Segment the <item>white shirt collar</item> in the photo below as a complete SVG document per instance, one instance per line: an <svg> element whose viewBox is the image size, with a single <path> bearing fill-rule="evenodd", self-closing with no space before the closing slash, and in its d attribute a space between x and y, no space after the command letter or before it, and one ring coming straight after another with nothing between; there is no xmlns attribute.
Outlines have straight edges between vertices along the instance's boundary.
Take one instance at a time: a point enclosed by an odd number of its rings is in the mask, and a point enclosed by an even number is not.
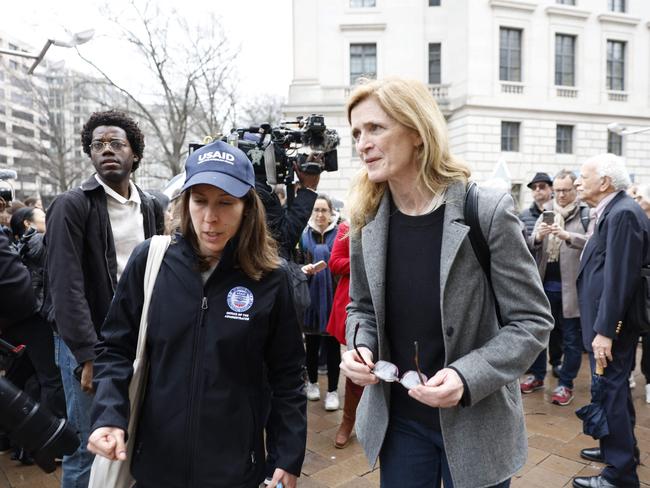
<svg viewBox="0 0 650 488"><path fill-rule="evenodd" d="M139 194L135 185L132 181L129 181L129 190L130 195L128 199L125 198L121 195L116 192L105 183L101 179L96 173L95 178L99 184L103 187L107 195L111 197L121 204L123 205L130 201L140 205L141 201Z"/></svg>

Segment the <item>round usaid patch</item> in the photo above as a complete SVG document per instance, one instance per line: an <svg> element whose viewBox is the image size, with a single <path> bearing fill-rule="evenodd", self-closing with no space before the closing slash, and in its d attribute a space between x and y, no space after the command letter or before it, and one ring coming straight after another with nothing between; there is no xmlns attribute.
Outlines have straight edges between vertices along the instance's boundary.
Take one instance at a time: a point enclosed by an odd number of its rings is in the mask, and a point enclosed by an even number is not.
<svg viewBox="0 0 650 488"><path fill-rule="evenodd" d="M235 312L242 313L248 311L252 307L254 300L253 293L248 288L239 286L230 290L227 296L227 303L230 309Z"/></svg>

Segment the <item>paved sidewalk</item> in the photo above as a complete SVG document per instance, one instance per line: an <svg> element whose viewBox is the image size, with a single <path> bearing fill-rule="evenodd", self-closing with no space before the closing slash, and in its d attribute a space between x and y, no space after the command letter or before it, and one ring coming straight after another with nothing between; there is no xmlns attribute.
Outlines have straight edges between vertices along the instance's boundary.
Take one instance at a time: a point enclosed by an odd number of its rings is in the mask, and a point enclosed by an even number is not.
<svg viewBox="0 0 650 488"><path fill-rule="evenodd" d="M557 488L571 486L571 478L576 475L598 475L601 466L581 459L579 455L580 449L596 445L594 441L581 433L581 423L574 414L574 410L588 402L588 364L584 355L581 371L577 381L576 398L569 406L561 407L550 404L550 395L557 381L548 374L546 388L523 397L529 438L529 459L525 467L517 474L512 484L513 488ZM301 478L297 485L302 488L322 488L331 487L354 488L379 487L379 470L371 471L356 439L345 449L339 450L334 447L333 440L343 411L326 412L321 401L308 403L308 448ZM23 467L9 459L9 453L2 453L0 457L0 488L54 488L59 486L60 469L48 476L35 467ZM638 470L643 487L650 488L650 406L645 403L644 387L645 381L637 368L635 375L638 385L633 391L637 417L636 433L641 453L641 465ZM326 385L326 376L320 376L321 389ZM340 392L344 391L342 378Z"/></svg>

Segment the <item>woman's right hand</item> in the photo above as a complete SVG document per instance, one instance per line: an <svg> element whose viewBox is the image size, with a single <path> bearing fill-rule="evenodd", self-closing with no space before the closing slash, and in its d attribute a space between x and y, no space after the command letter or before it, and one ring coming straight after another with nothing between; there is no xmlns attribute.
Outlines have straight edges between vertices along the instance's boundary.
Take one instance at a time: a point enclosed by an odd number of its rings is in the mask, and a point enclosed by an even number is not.
<svg viewBox="0 0 650 488"><path fill-rule="evenodd" d="M367 365L362 362L355 350L346 351L342 356L342 360L340 364L340 368L348 379L358 385L363 386L371 384L376 384L380 380L370 371L374 366L372 351L365 347L359 347L358 349Z"/></svg>
<svg viewBox="0 0 650 488"><path fill-rule="evenodd" d="M123 429L112 427L100 427L91 434L88 441L87 449L94 454L102 456L110 460L115 460L124 461L127 457L126 453L125 434Z"/></svg>

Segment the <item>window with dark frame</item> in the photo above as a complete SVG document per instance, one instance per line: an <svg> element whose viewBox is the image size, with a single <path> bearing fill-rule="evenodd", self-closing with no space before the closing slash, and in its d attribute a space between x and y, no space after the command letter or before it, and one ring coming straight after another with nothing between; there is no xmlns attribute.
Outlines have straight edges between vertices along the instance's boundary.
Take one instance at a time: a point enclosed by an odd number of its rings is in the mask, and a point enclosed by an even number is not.
<svg viewBox="0 0 650 488"><path fill-rule="evenodd" d="M441 0L429 0L429 7L440 6L441 4Z"/></svg>
<svg viewBox="0 0 650 488"><path fill-rule="evenodd" d="M575 0L556 0L557 5L558 4L569 5L575 6Z"/></svg>
<svg viewBox="0 0 650 488"><path fill-rule="evenodd" d="M502 81L508 81L521 82L521 53L522 29L500 27L500 52L499 79Z"/></svg>
<svg viewBox="0 0 650 488"><path fill-rule="evenodd" d="M12 127L12 133L27 137L34 137L34 131L31 129L27 128L17 125L14 124Z"/></svg>
<svg viewBox="0 0 650 488"><path fill-rule="evenodd" d="M608 0L608 10L614 12L625 13L626 11L626 0Z"/></svg>
<svg viewBox="0 0 650 488"><path fill-rule="evenodd" d="M555 39L555 85L562 86L575 86L575 53L576 37L572 35L560 34L556 34Z"/></svg>
<svg viewBox="0 0 650 488"><path fill-rule="evenodd" d="M562 125L558 124L556 127L556 153L561 154L571 154L573 151L573 126L569 125Z"/></svg>
<svg viewBox="0 0 650 488"><path fill-rule="evenodd" d="M502 121L501 124L501 151L515 152L519 152L519 144L520 122Z"/></svg>
<svg viewBox="0 0 650 488"><path fill-rule="evenodd" d="M625 90L625 53L626 43L622 41L607 40L607 88L610 90Z"/></svg>
<svg viewBox="0 0 650 488"><path fill-rule="evenodd" d="M361 44L350 44L350 84L354 85L356 81L359 77L376 78L377 72L377 49L375 43L365 43Z"/></svg>
<svg viewBox="0 0 650 488"><path fill-rule="evenodd" d="M369 8L376 7L376 0L350 0L350 8Z"/></svg>
<svg viewBox="0 0 650 488"><path fill-rule="evenodd" d="M34 115L27 112L12 109L11 113L13 117L32 123L34 122Z"/></svg>
<svg viewBox="0 0 650 488"><path fill-rule="evenodd" d="M429 43L429 84L441 84L441 43Z"/></svg>
<svg viewBox="0 0 650 488"><path fill-rule="evenodd" d="M607 152L620 156L622 156L622 135L616 133L608 130L607 148Z"/></svg>

